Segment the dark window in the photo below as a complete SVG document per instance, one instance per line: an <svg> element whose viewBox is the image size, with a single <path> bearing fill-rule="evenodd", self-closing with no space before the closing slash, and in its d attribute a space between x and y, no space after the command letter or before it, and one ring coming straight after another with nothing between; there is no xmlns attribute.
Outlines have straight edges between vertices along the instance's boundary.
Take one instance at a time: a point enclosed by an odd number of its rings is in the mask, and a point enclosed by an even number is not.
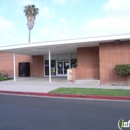
<svg viewBox="0 0 130 130"><path fill-rule="evenodd" d="M77 59L71 59L71 68L77 68Z"/></svg>

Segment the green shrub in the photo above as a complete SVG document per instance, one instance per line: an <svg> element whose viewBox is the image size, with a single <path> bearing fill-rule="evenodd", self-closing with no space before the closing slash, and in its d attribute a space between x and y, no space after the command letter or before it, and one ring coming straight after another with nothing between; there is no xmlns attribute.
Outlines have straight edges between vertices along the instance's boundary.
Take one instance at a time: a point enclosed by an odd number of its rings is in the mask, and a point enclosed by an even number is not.
<svg viewBox="0 0 130 130"><path fill-rule="evenodd" d="M124 76L130 75L130 64L123 64L121 65L117 65L115 66L115 70L118 75L126 75Z"/></svg>

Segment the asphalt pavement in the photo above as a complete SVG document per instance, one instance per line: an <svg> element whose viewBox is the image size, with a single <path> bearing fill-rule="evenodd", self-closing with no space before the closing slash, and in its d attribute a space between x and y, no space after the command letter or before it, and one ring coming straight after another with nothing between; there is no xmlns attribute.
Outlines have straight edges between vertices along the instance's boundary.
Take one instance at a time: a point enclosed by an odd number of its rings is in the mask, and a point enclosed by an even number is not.
<svg viewBox="0 0 130 130"><path fill-rule="evenodd" d="M130 120L130 102L120 101L101 101L87 100L65 99L52 98L38 97L12 96L14 95L0 95L0 130L118 130L117 124L119 119L123 117L126 121Z"/></svg>

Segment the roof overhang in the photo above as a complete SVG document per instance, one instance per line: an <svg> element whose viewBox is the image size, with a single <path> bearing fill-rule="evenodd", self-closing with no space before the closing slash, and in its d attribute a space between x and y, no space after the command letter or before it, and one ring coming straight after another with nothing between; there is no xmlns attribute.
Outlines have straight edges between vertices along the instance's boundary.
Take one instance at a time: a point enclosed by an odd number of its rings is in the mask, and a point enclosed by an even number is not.
<svg viewBox="0 0 130 130"><path fill-rule="evenodd" d="M18 54L31 55L41 55L48 54L48 50L50 49L52 54L61 53L69 53L76 52L77 50L77 48L84 47L100 46L99 45L99 43L113 42L113 44L115 40L126 41L130 40L130 34L121 34L123 35L119 35L103 36L94 37L80 38L75 39L59 40L52 41L38 42L28 43L15 45L7 46L0 47L0 52L5 52L14 53L14 52Z"/></svg>

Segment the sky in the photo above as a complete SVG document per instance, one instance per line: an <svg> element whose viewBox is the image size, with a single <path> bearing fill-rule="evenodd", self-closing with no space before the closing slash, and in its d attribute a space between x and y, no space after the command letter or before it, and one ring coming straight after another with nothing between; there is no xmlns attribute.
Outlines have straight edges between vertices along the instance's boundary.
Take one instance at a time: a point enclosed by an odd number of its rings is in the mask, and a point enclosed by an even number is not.
<svg viewBox="0 0 130 130"><path fill-rule="evenodd" d="M18 44L27 43L28 41L28 34L27 19L23 11L24 10L24 6L28 5L33 4L39 9L39 13L36 17L35 21L35 25L31 31L31 42L37 42L57 40L70 39L77 38L81 38L97 36L111 35L122 34L126 34L130 33L130 0L0 0L0 46L14 45Z"/></svg>

